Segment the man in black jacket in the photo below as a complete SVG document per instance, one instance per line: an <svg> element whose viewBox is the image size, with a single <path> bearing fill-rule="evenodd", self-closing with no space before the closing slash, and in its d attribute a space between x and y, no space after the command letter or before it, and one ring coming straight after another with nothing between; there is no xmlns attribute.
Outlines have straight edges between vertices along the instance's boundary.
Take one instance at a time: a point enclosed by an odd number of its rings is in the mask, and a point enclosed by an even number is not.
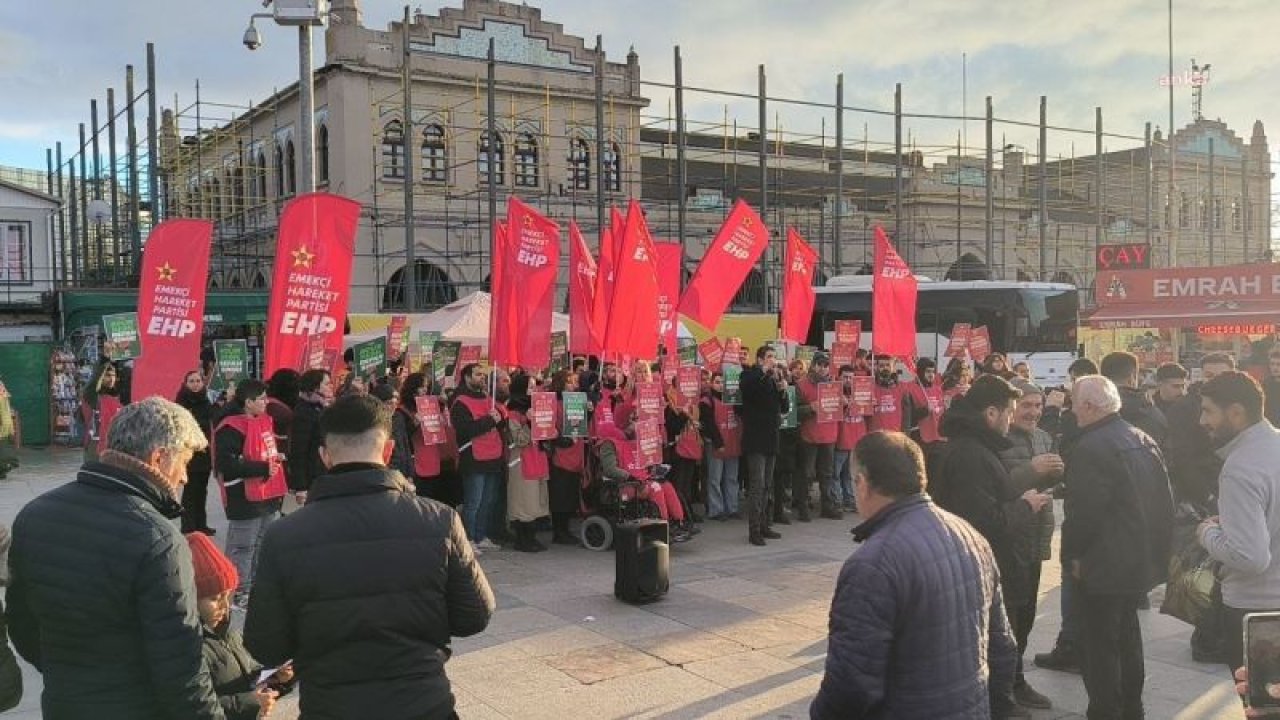
<svg viewBox="0 0 1280 720"><path fill-rule="evenodd" d="M1217 484L1222 463L1216 452L1216 447L1207 432L1200 424L1202 402L1200 391L1202 384L1226 372L1237 369L1234 357L1223 353L1211 353L1201 358L1201 382L1191 385L1186 396L1172 407L1168 416L1168 434L1164 449L1175 499L1180 503L1192 505L1208 516L1216 513Z"/></svg>
<svg viewBox="0 0 1280 720"><path fill-rule="evenodd" d="M1004 602L1007 610L1016 610L1036 588L1032 588L1031 564L1039 562L1037 513L1053 499L1034 488L1018 494L998 454L1012 446L1007 437L1020 392L1004 379L992 374L985 374L974 381L967 395L956 398L941 420L941 434L949 439L937 448L930 478L930 493L941 507L960 516L974 526L990 543L1000 570ZM1030 628L1025 613L1009 611L1014 634L1019 641L1018 671L1013 689L1014 700L1023 707L1050 708L1050 700L1028 685L1023 674L1021 657Z"/></svg>
<svg viewBox="0 0 1280 720"><path fill-rule="evenodd" d="M1274 426L1280 426L1280 348L1271 350L1268 356L1268 369L1266 377L1262 384L1265 400L1265 407L1264 414L1267 420Z"/></svg>
<svg viewBox="0 0 1280 720"><path fill-rule="evenodd" d="M328 371L313 368L302 374L299 383L300 400L295 407L289 434L287 478L290 489L294 491L296 501L301 505L306 501L308 491L313 480L325 473L319 452L323 439L320 429L320 416L324 409L332 403L334 394L332 379Z"/></svg>
<svg viewBox="0 0 1280 720"><path fill-rule="evenodd" d="M436 501L417 497L411 483L385 465L391 453L389 409L371 397L349 396L337 400L320 419L326 442L321 450L329 473L315 480L307 506L273 524L266 536L244 630L245 644L256 659L271 667L293 658L301 687L301 709L304 716L393 720L441 720L452 717L454 701L444 667L450 653L451 638L473 635L486 629L496 603L455 511Z"/></svg>
<svg viewBox="0 0 1280 720"><path fill-rule="evenodd" d="M108 431L107 448L96 461L86 462L74 480L31 501L16 517L9 561L11 577L7 592L7 621L14 647L44 675L43 713L46 718L100 720L222 719L202 655L200 623L190 549L174 522L182 513L176 497L186 480L185 468L193 453L206 447L204 434L186 410L157 396L121 409Z"/></svg>
<svg viewBox="0 0 1280 720"><path fill-rule="evenodd" d="M1137 614L1138 605L1150 590L1166 580L1174 509L1161 452L1150 436L1136 429L1120 416L1122 401L1116 386L1104 376L1089 376L1076 381L1073 390L1074 408L1082 432L1065 456L1067 494L1061 551L1064 567L1079 582L1076 600L1079 607L1082 668L1089 699L1088 718L1099 720L1143 717L1142 694L1144 675L1142 636Z"/></svg>
<svg viewBox="0 0 1280 720"><path fill-rule="evenodd" d="M1122 400L1121 416L1133 426L1146 433L1162 447L1167 443L1168 423L1164 414L1139 386L1139 362L1137 357L1129 352L1118 351L1110 353L1103 358L1100 364L1100 374L1109 379L1116 385Z"/></svg>
<svg viewBox="0 0 1280 720"><path fill-rule="evenodd" d="M742 398L743 445L748 467L747 507L749 543L762 547L768 539L777 539L781 536L771 529L770 503L778 500L770 497L775 462L779 447L779 431L782 415L788 409L785 380L775 371L776 353L771 346L763 345L756 350L756 363L745 369L740 377L740 390Z"/></svg>

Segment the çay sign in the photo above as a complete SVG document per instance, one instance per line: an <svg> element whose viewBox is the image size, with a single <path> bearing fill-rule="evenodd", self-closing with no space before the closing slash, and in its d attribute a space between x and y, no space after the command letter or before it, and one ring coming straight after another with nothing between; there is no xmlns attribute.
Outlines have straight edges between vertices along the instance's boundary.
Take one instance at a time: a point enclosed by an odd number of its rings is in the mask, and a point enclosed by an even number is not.
<svg viewBox="0 0 1280 720"><path fill-rule="evenodd" d="M1142 243L1100 245L1097 249L1095 256L1097 270L1116 270L1147 269L1151 268L1150 246Z"/></svg>

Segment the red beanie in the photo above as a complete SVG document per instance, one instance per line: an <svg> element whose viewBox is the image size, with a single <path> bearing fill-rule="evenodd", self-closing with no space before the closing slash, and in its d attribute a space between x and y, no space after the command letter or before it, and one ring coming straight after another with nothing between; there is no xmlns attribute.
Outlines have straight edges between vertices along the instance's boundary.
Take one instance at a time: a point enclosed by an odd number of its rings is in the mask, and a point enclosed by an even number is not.
<svg viewBox="0 0 1280 720"><path fill-rule="evenodd" d="M191 552L198 598L212 597L235 589L239 582L238 572L233 564L204 533L194 532L185 535Z"/></svg>

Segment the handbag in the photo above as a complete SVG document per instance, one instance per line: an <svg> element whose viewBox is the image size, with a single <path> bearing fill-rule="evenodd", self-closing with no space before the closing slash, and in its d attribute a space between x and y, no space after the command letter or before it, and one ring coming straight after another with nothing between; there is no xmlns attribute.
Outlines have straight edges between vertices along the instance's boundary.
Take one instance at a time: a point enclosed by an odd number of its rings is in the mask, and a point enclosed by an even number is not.
<svg viewBox="0 0 1280 720"><path fill-rule="evenodd" d="M1194 626L1199 626L1213 605L1213 592L1218 581L1217 574L1220 564L1211 558L1208 553L1200 544L1196 534L1197 525L1182 523L1174 531L1176 550L1170 557L1169 572L1164 599L1160 609L1161 614L1169 615Z"/></svg>

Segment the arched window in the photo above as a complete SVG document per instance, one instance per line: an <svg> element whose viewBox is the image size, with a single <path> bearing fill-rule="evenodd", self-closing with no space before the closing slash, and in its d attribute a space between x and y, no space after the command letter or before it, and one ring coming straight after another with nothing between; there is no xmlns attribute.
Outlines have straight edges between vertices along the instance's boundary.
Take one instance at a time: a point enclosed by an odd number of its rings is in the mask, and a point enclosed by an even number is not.
<svg viewBox="0 0 1280 720"><path fill-rule="evenodd" d="M622 192L621 166L621 152L618 143L611 143L606 150L604 158L604 168L606 187L607 192Z"/></svg>
<svg viewBox="0 0 1280 720"><path fill-rule="evenodd" d="M297 188L297 170L295 145L291 139L287 142L286 151L287 175L287 189L290 196L296 194Z"/></svg>
<svg viewBox="0 0 1280 720"><path fill-rule="evenodd" d="M765 308L767 294L764 276L758 269L752 269L732 301L732 307L743 309L759 310Z"/></svg>
<svg viewBox="0 0 1280 720"><path fill-rule="evenodd" d="M443 127L438 124L431 124L424 127L422 145L422 177L424 181L437 182L447 182L447 157L446 136Z"/></svg>
<svg viewBox="0 0 1280 720"><path fill-rule="evenodd" d="M330 171L329 160L329 132L326 125L320 124L317 134L318 176L318 182L323 183L328 183Z"/></svg>
<svg viewBox="0 0 1280 720"><path fill-rule="evenodd" d="M517 187L535 188L539 187L539 159L538 144L536 138L530 133L525 132L518 135L516 139L515 150L515 183Z"/></svg>
<svg viewBox="0 0 1280 720"><path fill-rule="evenodd" d="M255 204L259 204L266 199L267 195L268 182L267 177L267 166L265 154L260 148L257 153L254 170L253 184L255 188L254 193Z"/></svg>
<svg viewBox="0 0 1280 720"><path fill-rule="evenodd" d="M384 125L381 143L382 167L383 178L403 178L405 167L404 163L403 126L399 120L393 120Z"/></svg>
<svg viewBox="0 0 1280 720"><path fill-rule="evenodd" d="M286 195L287 179L285 169L285 155L283 147L277 143L275 150L274 165L276 184L276 198L283 197Z"/></svg>
<svg viewBox="0 0 1280 720"><path fill-rule="evenodd" d="M504 184L505 170L505 144L501 134L495 133L491 149L488 134L484 132L480 137L478 145L478 178L480 185L488 184L492 178L493 183L500 186Z"/></svg>
<svg viewBox="0 0 1280 720"><path fill-rule="evenodd" d="M570 146L568 158L570 188L577 190L589 190L591 185L591 155L589 146L584 138L575 138L570 140Z"/></svg>
<svg viewBox="0 0 1280 720"><path fill-rule="evenodd" d="M415 310L432 309L444 306L457 300L456 288L446 272L430 262L419 260L415 262L413 276L414 280ZM384 287L383 296L383 309L405 309L406 268L402 267L393 273Z"/></svg>

